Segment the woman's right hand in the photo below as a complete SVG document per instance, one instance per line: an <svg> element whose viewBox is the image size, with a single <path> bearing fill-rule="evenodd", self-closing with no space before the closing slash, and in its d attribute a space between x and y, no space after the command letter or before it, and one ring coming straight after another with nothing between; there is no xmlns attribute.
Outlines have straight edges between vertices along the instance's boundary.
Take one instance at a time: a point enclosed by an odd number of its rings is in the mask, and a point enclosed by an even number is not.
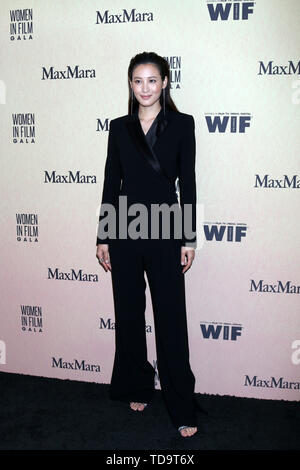
<svg viewBox="0 0 300 470"><path fill-rule="evenodd" d="M103 268L106 272L109 270L111 271L111 267L109 253L109 245L107 244L98 244L97 246L96 257L98 258L99 262Z"/></svg>

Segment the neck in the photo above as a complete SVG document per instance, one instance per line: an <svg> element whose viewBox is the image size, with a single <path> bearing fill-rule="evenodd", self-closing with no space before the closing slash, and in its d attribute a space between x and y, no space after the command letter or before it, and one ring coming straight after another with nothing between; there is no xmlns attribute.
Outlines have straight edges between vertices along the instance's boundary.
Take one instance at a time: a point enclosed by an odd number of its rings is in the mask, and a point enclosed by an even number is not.
<svg viewBox="0 0 300 470"><path fill-rule="evenodd" d="M144 107L146 106L139 105L138 111L138 115L140 119L147 121L151 120L151 119L155 118L162 108L159 102L149 107Z"/></svg>

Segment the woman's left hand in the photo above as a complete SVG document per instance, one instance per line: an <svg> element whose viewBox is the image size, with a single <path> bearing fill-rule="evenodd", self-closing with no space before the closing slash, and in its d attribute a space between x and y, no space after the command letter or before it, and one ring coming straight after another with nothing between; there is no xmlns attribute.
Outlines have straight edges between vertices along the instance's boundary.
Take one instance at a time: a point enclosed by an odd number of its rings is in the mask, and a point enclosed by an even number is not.
<svg viewBox="0 0 300 470"><path fill-rule="evenodd" d="M182 269L182 273L185 273L191 266L195 257L195 249L191 247L187 247L183 246L181 248L181 264L186 266Z"/></svg>

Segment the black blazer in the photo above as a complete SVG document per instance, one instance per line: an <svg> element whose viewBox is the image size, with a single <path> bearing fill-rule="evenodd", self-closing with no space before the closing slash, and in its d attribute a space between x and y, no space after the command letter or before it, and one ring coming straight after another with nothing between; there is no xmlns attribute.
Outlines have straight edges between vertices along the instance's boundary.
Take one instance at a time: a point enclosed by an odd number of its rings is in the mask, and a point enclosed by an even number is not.
<svg viewBox="0 0 300 470"><path fill-rule="evenodd" d="M180 202L182 217L184 213L184 204L191 204L192 211L191 228L196 234L196 192L195 159L196 148L195 135L195 123L192 115L167 109L163 112L163 108L159 112L145 136L138 115L138 109L131 115L125 115L111 120L108 139L107 156L104 173L104 180L99 222L106 216L102 203L111 203L118 211L118 195L127 195L127 205L135 203L144 203L148 208L151 203L166 203L170 205L178 202L175 184L177 177L179 181ZM181 245L196 247L197 239L196 235L188 240L183 232ZM114 237L107 238L101 237L98 229L96 244L102 243L110 244Z"/></svg>

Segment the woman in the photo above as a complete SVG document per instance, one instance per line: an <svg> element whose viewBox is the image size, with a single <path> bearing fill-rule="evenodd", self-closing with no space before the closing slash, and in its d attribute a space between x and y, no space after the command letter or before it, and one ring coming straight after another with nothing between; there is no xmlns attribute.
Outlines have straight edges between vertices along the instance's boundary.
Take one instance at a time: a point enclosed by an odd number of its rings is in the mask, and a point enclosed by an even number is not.
<svg viewBox="0 0 300 470"><path fill-rule="evenodd" d="M197 432L196 407L194 400L195 378L190 367L186 313L184 273L191 267L195 256L196 234L195 132L193 116L178 111L170 96L169 67L165 59L152 52L144 52L132 58L128 71L130 94L128 114L111 120L108 141L108 148L97 240L97 257L104 271L111 271L116 325L116 349L110 389L110 399L129 402L132 409L142 411L150 403L153 396L155 370L148 361L145 328L145 294L146 284L144 276L146 272L150 289L154 316L158 371L162 393L173 424L183 437L190 436ZM160 204L176 210L163 220L170 223L166 237L161 224L153 216L151 209ZM132 216L137 204L143 217ZM179 206L175 183L179 179L180 202ZM124 199L132 210L124 213ZM188 220L191 230L185 230L183 220ZM177 208L182 216L180 223L175 215ZM124 224L120 218L121 210L123 219L127 215L124 234ZM153 235L152 229L158 229L158 234ZM142 234L135 229L142 226Z"/></svg>

